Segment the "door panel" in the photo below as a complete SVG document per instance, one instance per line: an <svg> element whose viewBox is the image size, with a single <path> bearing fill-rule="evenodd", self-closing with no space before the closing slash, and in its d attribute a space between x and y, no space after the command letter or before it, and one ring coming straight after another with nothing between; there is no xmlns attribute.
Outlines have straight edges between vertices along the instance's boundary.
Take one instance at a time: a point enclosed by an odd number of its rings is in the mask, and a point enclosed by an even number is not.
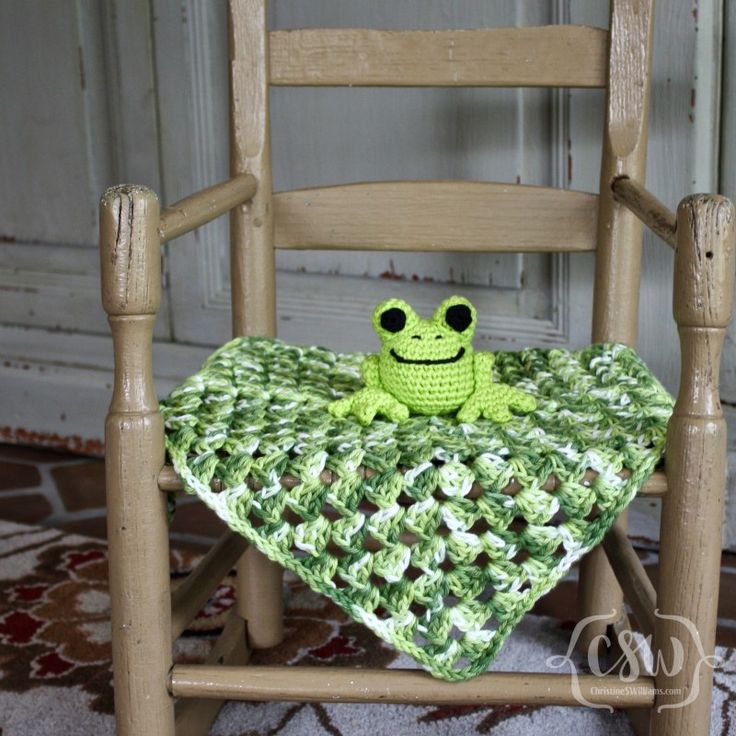
<svg viewBox="0 0 736 736"><path fill-rule="evenodd" d="M20 241L53 241L63 243L94 243L97 215L96 202L104 182L111 178L111 161L106 127L105 100L100 71L104 62L100 37L101 23L100 6L94 3L49 3L42 0L33 0L23 3L1 3L0 8L0 88L13 96L14 104L0 104L1 165L3 175L0 181L0 218L6 235ZM30 53L21 53L17 41L20 37Z"/></svg>
<svg viewBox="0 0 736 736"><path fill-rule="evenodd" d="M0 3L0 89L11 104L0 104L0 257L0 308L3 323L42 329L69 329L107 335L107 323L100 307L97 241L98 200L106 187L127 179L158 188L158 158L156 137L154 73L150 51L149 9L147 0L58 2L32 1ZM160 339L169 337L166 303L155 332Z"/></svg>

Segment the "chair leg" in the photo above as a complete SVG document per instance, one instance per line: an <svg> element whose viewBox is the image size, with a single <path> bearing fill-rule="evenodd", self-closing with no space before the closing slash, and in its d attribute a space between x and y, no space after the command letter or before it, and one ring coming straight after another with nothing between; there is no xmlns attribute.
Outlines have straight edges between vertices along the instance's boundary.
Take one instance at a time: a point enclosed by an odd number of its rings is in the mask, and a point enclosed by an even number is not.
<svg viewBox="0 0 736 736"><path fill-rule="evenodd" d="M721 349L731 314L735 264L734 206L722 196L694 195L682 201L677 212L677 246L675 260L674 311L680 335L682 362L680 391L668 429L666 456L668 491L663 500L658 595L654 637L656 697L652 720L653 736L688 736L708 734L712 691L712 656L714 652L721 545L721 529L725 489L726 429L718 394Z"/></svg>
<svg viewBox="0 0 736 736"><path fill-rule="evenodd" d="M271 561L253 547L249 547L238 562L236 582L236 596L239 615L246 621L247 643L252 649L263 649L276 646L283 641L283 570L278 564Z"/></svg>
<svg viewBox="0 0 736 736"><path fill-rule="evenodd" d="M164 463L164 428L154 387L151 363L153 325L160 300L160 243L158 234L159 208L155 193L142 187L124 186L107 190L101 204L100 231L103 303L112 328L115 363L114 391L106 423L106 475L109 581L112 610L111 622L116 721L118 736L174 736L173 700L167 689L167 678L172 665L168 527L165 495L159 492L157 478Z"/></svg>
<svg viewBox="0 0 736 736"><path fill-rule="evenodd" d="M209 731L225 701L216 699L193 698L195 699L181 699L175 706L176 736L206 736ZM250 651L246 645L246 635L244 621L237 615L233 615L228 619L222 636L208 658L206 663L213 664L222 664L228 666L242 666L247 664L250 657Z"/></svg>
<svg viewBox="0 0 736 736"><path fill-rule="evenodd" d="M608 664L611 674L618 673L619 677L630 675L632 658L638 668L638 673L645 676L649 670L639 649L635 648L629 650L624 648L624 642L630 641L633 629L629 616L624 610L623 616L612 626L612 643L609 654ZM649 736L652 710L650 706L643 708L624 708L625 713L634 736Z"/></svg>
<svg viewBox="0 0 736 736"><path fill-rule="evenodd" d="M163 464L163 424L158 414L133 420L109 415L106 433L106 473L108 513L109 584L112 608L112 637L114 685L117 732L119 736L174 735L173 700L165 687L172 664L170 621L170 596L168 528L164 495L157 489L156 476ZM142 502L147 495L150 501Z"/></svg>
<svg viewBox="0 0 736 736"><path fill-rule="evenodd" d="M603 651L607 628L618 621L623 613L623 593L609 563L602 545L598 545L581 560L579 572L578 603L578 620L593 616L607 615L608 619L601 619L589 622L582 630L576 644L580 652L587 653L593 643L599 655ZM617 523L625 525L627 520L625 512L619 518Z"/></svg>
<svg viewBox="0 0 736 736"><path fill-rule="evenodd" d="M654 641L656 686L658 690L652 722L654 736L689 736L708 733L712 687L712 666L702 658L714 654L721 544L720 527L722 518L725 481L725 429L719 421L699 420L689 421L675 417L670 428L667 454L668 474L671 479L662 507L659 577ZM678 642L683 646L682 663L676 662ZM680 707L691 695L693 703Z"/></svg>
<svg viewBox="0 0 736 736"><path fill-rule="evenodd" d="M258 188L248 205L231 210L231 277L233 337L244 335L276 335L275 262L269 110L269 36L267 28L268 9L265 0L231 0L229 7L231 70L231 174L236 175L247 171L258 179ZM255 649L277 646L283 640L283 601L281 568L250 547L237 565L236 593L239 614L246 620L249 646ZM240 116L241 107L251 111L247 116Z"/></svg>

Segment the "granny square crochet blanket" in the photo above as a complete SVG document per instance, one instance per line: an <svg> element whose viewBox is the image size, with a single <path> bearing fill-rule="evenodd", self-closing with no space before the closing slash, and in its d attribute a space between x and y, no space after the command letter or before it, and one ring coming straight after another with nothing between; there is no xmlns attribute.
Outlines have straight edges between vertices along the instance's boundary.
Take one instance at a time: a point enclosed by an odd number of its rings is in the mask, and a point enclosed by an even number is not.
<svg viewBox="0 0 736 736"><path fill-rule="evenodd" d="M349 418L332 417L325 405L360 388L361 354L338 354L322 348L293 346L274 339L238 338L215 352L199 372L175 389L161 405L166 424L168 454L185 487L271 559L288 568L382 638L410 656L436 677L455 681L483 673L523 614L561 579L573 563L597 544L660 462L673 400L633 350L619 344L596 344L574 353L558 348L495 353L494 380L517 386L537 398L537 410L500 425L484 419L465 425L453 417L415 416L399 424L377 419L366 428Z"/></svg>

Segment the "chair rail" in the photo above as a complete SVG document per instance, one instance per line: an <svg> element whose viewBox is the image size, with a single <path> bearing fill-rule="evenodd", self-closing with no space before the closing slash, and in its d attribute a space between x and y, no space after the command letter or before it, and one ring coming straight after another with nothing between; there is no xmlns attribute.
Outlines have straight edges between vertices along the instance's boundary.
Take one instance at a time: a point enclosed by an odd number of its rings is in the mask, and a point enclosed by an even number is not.
<svg viewBox="0 0 736 736"><path fill-rule="evenodd" d="M652 733L658 736L683 736L708 732L713 671L701 663L714 654L721 550L720 531L726 487L727 447L727 428L719 396L719 378L722 347L731 318L736 267L736 211L732 202L719 195L697 194L682 199L677 210L677 245L674 264L673 311L680 338L682 368L678 395L668 427L665 453L670 471L670 490L662 503L657 606L662 615L655 618L654 661L665 663L656 669L657 705L652 714ZM671 639L683 639L683 619L698 633L697 653L689 638L682 666L671 667ZM681 694L697 685L698 696L683 703Z"/></svg>
<svg viewBox="0 0 736 736"><path fill-rule="evenodd" d="M637 218L674 249L676 245L676 215L671 211L639 182L626 176L618 176L611 183L614 199L632 212Z"/></svg>
<svg viewBox="0 0 736 736"><path fill-rule="evenodd" d="M258 183L253 174L245 173L195 193L175 203L161 212L158 232L162 244L185 234L213 220L237 206L249 201L257 191Z"/></svg>
<svg viewBox="0 0 736 736"><path fill-rule="evenodd" d="M654 472L641 488L638 495L654 497L660 497L665 495L667 491L667 478L665 470L659 470ZM161 470L158 477L159 489L163 492L177 492L183 490L183 485L173 466L165 465ZM290 474L284 474L281 478L281 483L284 488L291 489L296 487L301 483L300 479ZM328 469L321 472L320 481L325 484L329 485L336 481L338 475ZM511 481L501 492L512 496L522 488L516 481ZM556 491L558 480L553 474L545 482L542 487L547 491ZM479 497L483 492L481 485L475 482L466 496L471 499ZM378 472L371 468L360 466L359 471L365 479L372 477ZM223 490L222 482L218 478L214 478L211 483L212 491L219 492ZM251 477L245 481L253 490L260 490L261 484ZM597 474L592 470L587 470L583 482L589 482L594 480Z"/></svg>
<svg viewBox="0 0 736 736"><path fill-rule="evenodd" d="M358 669L350 667L294 667L272 666L218 667L203 665L174 665L169 682L170 691L174 697L222 698L252 701L269 701L382 703L504 705L510 704L581 705L578 695L582 695L589 703L602 705L644 707L651 706L654 700L653 677L640 677L628 682L614 676L579 675L574 678L567 674L508 672L485 673L467 681L452 683L441 682L426 673L414 670Z"/></svg>

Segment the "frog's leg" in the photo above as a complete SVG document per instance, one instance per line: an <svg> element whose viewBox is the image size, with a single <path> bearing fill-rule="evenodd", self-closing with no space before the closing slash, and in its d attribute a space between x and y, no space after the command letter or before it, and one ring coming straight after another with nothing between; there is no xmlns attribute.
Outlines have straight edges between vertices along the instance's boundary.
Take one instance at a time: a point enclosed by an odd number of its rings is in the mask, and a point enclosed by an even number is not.
<svg viewBox="0 0 736 736"><path fill-rule="evenodd" d="M406 420L409 416L409 410L406 406L384 390L365 387L355 394L352 408L352 412L361 424L368 425L377 414L381 414L392 421L399 422Z"/></svg>
<svg viewBox="0 0 736 736"><path fill-rule="evenodd" d="M481 415L499 421L507 421L512 417L506 408L507 417L505 416L503 403L496 400L489 402L491 396L499 386L493 383L492 374L492 369L495 362L495 356L488 352L477 352L474 356L474 391L457 413L457 419L462 422L472 422L478 419ZM488 411L493 411L493 416L489 415Z"/></svg>
<svg viewBox="0 0 736 736"><path fill-rule="evenodd" d="M361 366L361 371L365 383L365 387L351 395L339 400L332 402L328 405L328 411L336 417L343 418L353 413L361 424L368 425L379 412L392 421L399 422L409 418L409 410L406 406L382 388L378 369L379 363L378 356L371 355L366 357Z"/></svg>
<svg viewBox="0 0 736 736"><path fill-rule="evenodd" d="M484 399L484 392L474 392L466 401L457 413L456 416L459 421L465 423L475 422L483 413Z"/></svg>
<svg viewBox="0 0 736 736"><path fill-rule="evenodd" d="M537 401L531 394L517 388L509 386L510 392L508 399L508 403L509 407L523 413L528 413L535 410L537 407Z"/></svg>
<svg viewBox="0 0 736 736"><path fill-rule="evenodd" d="M500 407L504 403L508 409L496 409L492 408L483 412L484 417L506 422L511 417L509 409L513 409L525 413L533 411L537 405L536 399L527 392L512 386L492 382L492 369L495 362L495 357L492 353L482 352L475 355L474 373L476 384L476 391L489 385L485 382L490 379L491 396L495 399L493 403ZM502 418L498 418L490 414L498 415L499 411Z"/></svg>
<svg viewBox="0 0 736 736"><path fill-rule="evenodd" d="M329 403L327 407L328 412L335 417L342 418L346 417L351 413L354 401L355 394L352 394L341 399L335 400Z"/></svg>
<svg viewBox="0 0 736 736"><path fill-rule="evenodd" d="M505 384L494 383L492 379L492 368L496 358L493 354L480 352L474 356L474 370L475 388L473 393L467 400L457 414L458 420L462 422L472 422L482 416L498 423L503 423L512 419L511 409L526 412L532 411L536 406L536 401L524 391Z"/></svg>
<svg viewBox="0 0 736 736"><path fill-rule="evenodd" d="M363 361L360 368L362 376L367 387L376 388L380 387L380 379L378 373L378 365L377 356L369 355ZM341 399L330 402L327 408L329 413L338 418L344 418L351 414L356 398L360 394L360 390Z"/></svg>
<svg viewBox="0 0 736 736"><path fill-rule="evenodd" d="M492 384L485 395L482 410L483 417L499 423L504 423L512 419L510 396L512 388L504 384Z"/></svg>
<svg viewBox="0 0 736 736"><path fill-rule="evenodd" d="M508 422L512 417L510 409L509 393L512 388L503 384L487 383L484 388L477 390L465 404L457 416L462 421L473 421L481 415L485 418L500 423Z"/></svg>

